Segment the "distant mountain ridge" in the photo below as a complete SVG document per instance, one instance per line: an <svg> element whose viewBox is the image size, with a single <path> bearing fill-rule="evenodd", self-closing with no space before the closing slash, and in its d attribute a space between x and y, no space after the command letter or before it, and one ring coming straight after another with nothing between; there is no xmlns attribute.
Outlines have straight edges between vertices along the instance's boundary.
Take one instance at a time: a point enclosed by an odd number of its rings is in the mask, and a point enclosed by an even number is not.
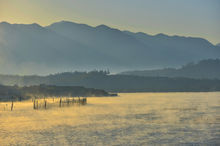
<svg viewBox="0 0 220 146"><path fill-rule="evenodd" d="M169 68L153 70L132 71L123 72L120 74L127 75L143 76L154 77L173 77L171 78L178 77L182 77L198 79L220 79L220 59L209 59L207 60L202 60L197 63L189 63L185 65L180 68L176 69L177 68Z"/></svg>
<svg viewBox="0 0 220 146"><path fill-rule="evenodd" d="M176 36L168 36L164 34L160 34L153 36L141 32L135 33L128 31L123 31L109 27L105 25L101 25L94 27L84 24L78 24L73 22L61 21L62 22L57 22L45 27L43 27L35 23L33 24L12 24L5 22L0 23L0 73L11 74L46 74L54 72L59 72L77 70L109 69L115 72L126 70L134 70L146 68L176 67L180 65L188 62L211 58L220 58L220 47L212 44L206 40L201 38L184 37Z"/></svg>
<svg viewBox="0 0 220 146"><path fill-rule="evenodd" d="M68 86L82 86L86 88L90 88L101 89L111 92L197 92L216 91L220 91L220 79L199 79L179 78L157 77L148 77L128 75L111 75L107 73L109 72L103 71L93 71L91 72L67 72L55 74L44 76L26 76L4 75L0 75L0 84L4 85L8 85L16 87L19 86L27 86L45 84L45 85ZM8 92L3 92L6 93Z"/></svg>

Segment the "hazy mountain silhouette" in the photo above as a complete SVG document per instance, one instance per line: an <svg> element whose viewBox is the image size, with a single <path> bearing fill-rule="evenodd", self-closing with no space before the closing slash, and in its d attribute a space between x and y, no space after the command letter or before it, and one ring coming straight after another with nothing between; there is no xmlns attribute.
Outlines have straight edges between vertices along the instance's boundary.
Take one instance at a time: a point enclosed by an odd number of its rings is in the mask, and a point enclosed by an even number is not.
<svg viewBox="0 0 220 146"><path fill-rule="evenodd" d="M157 77L147 77L128 75L111 75L104 71L94 71L90 72L68 72L56 74L45 76L27 76L5 75L0 75L0 84L5 85L13 85L15 84L21 86L39 85L42 84L48 85L67 86L82 86L88 88L103 89L107 91L120 92L161 92L167 92L172 91L176 92L181 91L187 92L196 91L220 91L220 80L216 79L199 79L179 78ZM7 93L7 91L3 93Z"/></svg>
<svg viewBox="0 0 220 146"><path fill-rule="evenodd" d="M123 72L120 74L129 75L142 76L161 77L184 77L188 78L205 79L203 78L210 79L220 79L220 59L207 59L209 60L204 60L200 61L197 63L189 63L185 65L178 69L174 68L169 68L153 70L135 71L131 71Z"/></svg>
<svg viewBox="0 0 220 146"><path fill-rule="evenodd" d="M79 24L62 20L61 22L54 23L47 27L43 27L37 24L10 24L6 22L0 23L0 73L24 73L28 74L33 73L43 73L56 72L66 70L76 70L81 69L85 70L98 69L109 69L115 71L119 71L131 69L154 68L171 66L172 68L188 62L211 58L220 58L220 47L213 45L206 40L201 38L170 36L160 34L153 36L142 33L134 33L111 28L105 25L100 25L96 27L92 27L84 24Z"/></svg>

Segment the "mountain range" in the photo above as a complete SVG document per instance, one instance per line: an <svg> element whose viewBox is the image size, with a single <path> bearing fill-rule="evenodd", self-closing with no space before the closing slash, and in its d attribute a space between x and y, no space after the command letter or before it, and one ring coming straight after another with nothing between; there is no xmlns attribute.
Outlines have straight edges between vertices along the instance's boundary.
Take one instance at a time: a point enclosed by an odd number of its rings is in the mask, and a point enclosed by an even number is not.
<svg viewBox="0 0 220 146"><path fill-rule="evenodd" d="M108 69L114 72L118 72L126 70L139 70L145 68L154 69L152 68L171 67L176 67L182 64L194 61L211 58L220 58L220 46L212 44L208 41L202 38L187 37L179 36L169 36L164 34L150 35L141 32L135 33L128 31L123 31L109 27L105 25L101 25L94 27L88 25L65 21L60 21L44 27L37 24L11 24L7 22L0 22L0 73L7 74L46 74L54 72L58 72L78 70Z"/></svg>
<svg viewBox="0 0 220 146"><path fill-rule="evenodd" d="M206 60L202 60L196 63L189 63L185 65L184 65L180 68L168 68L151 70L147 70L131 71L122 72L121 74L124 75L146 76L149 77L166 77L173 78L180 77L198 79L220 79L220 59L210 59Z"/></svg>
<svg viewBox="0 0 220 146"><path fill-rule="evenodd" d="M1 89L2 85L7 85L16 87L20 86L21 87L27 86L27 87L35 85L39 86L46 85L52 85L69 87L74 86L81 86L87 88L101 89L106 91L113 92L193 92L220 91L220 79L194 79L178 77L174 78L162 77L151 77L128 75L117 75L119 74L113 75L106 71L92 71L90 72L67 72L55 74L44 76L39 76L35 75L29 76L7 75L0 75L0 90L3 90L7 95L7 90Z"/></svg>

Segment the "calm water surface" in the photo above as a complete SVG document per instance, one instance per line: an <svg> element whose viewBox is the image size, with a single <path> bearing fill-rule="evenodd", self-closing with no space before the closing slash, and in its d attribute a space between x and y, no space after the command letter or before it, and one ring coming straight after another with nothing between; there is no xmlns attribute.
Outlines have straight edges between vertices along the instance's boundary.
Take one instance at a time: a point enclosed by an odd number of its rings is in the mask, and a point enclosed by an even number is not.
<svg viewBox="0 0 220 146"><path fill-rule="evenodd" d="M170 144L177 145L220 145L220 92L214 92L210 93L125 93L119 94L119 97L91 98L88 99L88 104L84 106L79 106L60 108L54 108L46 110L32 110L32 102L15 103L15 107L14 111L3 111L0 105L0 145L157 145L161 144L170 145ZM6 104L1 102L1 105Z"/></svg>

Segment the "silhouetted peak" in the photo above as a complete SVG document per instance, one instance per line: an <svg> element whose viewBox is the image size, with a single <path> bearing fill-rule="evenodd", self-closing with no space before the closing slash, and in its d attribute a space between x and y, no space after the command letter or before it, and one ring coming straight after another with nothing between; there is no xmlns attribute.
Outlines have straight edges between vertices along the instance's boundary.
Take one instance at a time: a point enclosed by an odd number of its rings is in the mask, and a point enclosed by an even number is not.
<svg viewBox="0 0 220 146"><path fill-rule="evenodd" d="M43 27L36 23L28 24L20 24L14 23L16 24L12 24L10 25L20 27L24 27L29 28L27 27L32 28L43 28Z"/></svg>
<svg viewBox="0 0 220 146"><path fill-rule="evenodd" d="M151 35L141 32L137 32L136 34L142 36L147 37L151 36L149 37L153 37Z"/></svg>
<svg viewBox="0 0 220 146"><path fill-rule="evenodd" d="M92 27L86 24L82 24L69 21L59 21L61 22L57 22L50 24L52 25L47 26L46 28L54 27L58 26L59 27L64 27L68 28L72 29L70 28L75 27L85 29L91 29Z"/></svg>
<svg viewBox="0 0 220 146"><path fill-rule="evenodd" d="M45 27L49 28L47 27L57 27L55 26L63 27L67 27L78 26L79 24L73 22L67 21L63 21L65 20L57 22L50 24L51 25Z"/></svg>
<svg viewBox="0 0 220 146"><path fill-rule="evenodd" d="M0 25L10 26L8 25L16 26L22 26L36 28L42 28L42 26L40 26L40 25L36 23L28 24L20 24L14 23L16 24L11 24L7 22L4 21L0 23Z"/></svg>
<svg viewBox="0 0 220 146"><path fill-rule="evenodd" d="M6 27L8 28L12 25L10 23L6 22L2 22L1 21L0 26L5 28Z"/></svg>
<svg viewBox="0 0 220 146"><path fill-rule="evenodd" d="M15 28L20 29L27 29L39 31L39 30L42 31L40 30L45 30L45 28L36 23L31 23L33 24L15 24L11 25Z"/></svg>
<svg viewBox="0 0 220 146"><path fill-rule="evenodd" d="M138 32L135 34L142 35L146 35L146 34L142 32Z"/></svg>
<svg viewBox="0 0 220 146"><path fill-rule="evenodd" d="M155 37L167 37L169 36L162 33L158 33L160 34L156 34Z"/></svg>
<svg viewBox="0 0 220 146"><path fill-rule="evenodd" d="M96 26L97 29L108 30L113 29L103 24L101 25Z"/></svg>
<svg viewBox="0 0 220 146"><path fill-rule="evenodd" d="M73 25L78 24L70 21L67 21L63 20L63 21L52 23L55 24L62 24L66 25L64 24L68 25L72 25L75 24Z"/></svg>
<svg viewBox="0 0 220 146"><path fill-rule="evenodd" d="M42 28L42 26L40 26L40 25L36 23L33 23L29 25L30 27L35 28ZM27 25L28 25L28 24L27 23Z"/></svg>
<svg viewBox="0 0 220 146"><path fill-rule="evenodd" d="M94 28L97 29L97 30L105 32L106 31L112 33L120 33L122 32L118 29L112 28L106 25L102 25L104 24L100 25L99 25Z"/></svg>
<svg viewBox="0 0 220 146"><path fill-rule="evenodd" d="M11 24L5 21L2 21L0 24L1 25L9 25Z"/></svg>

